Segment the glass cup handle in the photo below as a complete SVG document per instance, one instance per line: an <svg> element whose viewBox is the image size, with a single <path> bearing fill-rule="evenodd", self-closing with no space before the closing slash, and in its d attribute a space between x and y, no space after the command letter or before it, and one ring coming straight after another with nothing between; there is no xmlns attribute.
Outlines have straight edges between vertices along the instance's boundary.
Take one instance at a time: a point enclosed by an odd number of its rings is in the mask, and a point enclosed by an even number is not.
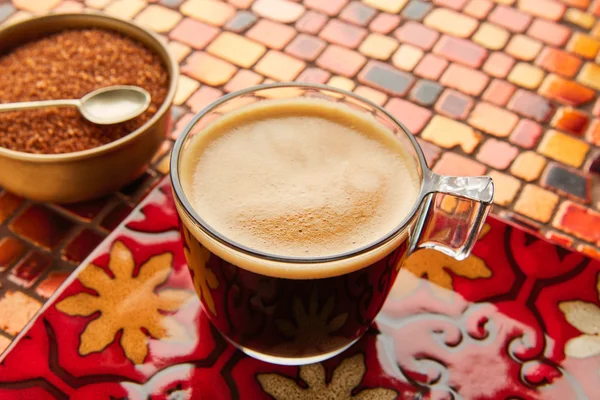
<svg viewBox="0 0 600 400"><path fill-rule="evenodd" d="M433 249L441 252L459 260L465 259L470 253L477 240L493 202L494 187L492 179L486 176L468 177L441 176L428 170L424 180L424 194L419 216L416 222L410 244L409 252L424 248Z"/></svg>

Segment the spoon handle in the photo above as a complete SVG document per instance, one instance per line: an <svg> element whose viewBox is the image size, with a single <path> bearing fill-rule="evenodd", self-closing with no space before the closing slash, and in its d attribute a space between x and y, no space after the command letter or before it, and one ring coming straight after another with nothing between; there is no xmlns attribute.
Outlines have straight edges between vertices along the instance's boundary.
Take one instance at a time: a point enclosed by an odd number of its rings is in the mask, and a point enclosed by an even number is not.
<svg viewBox="0 0 600 400"><path fill-rule="evenodd" d="M62 99L58 100L35 101L12 103L0 104L0 112L4 112L20 110L41 108L48 107L59 107L72 106L79 107L81 103L80 100L74 99L75 100L67 99Z"/></svg>

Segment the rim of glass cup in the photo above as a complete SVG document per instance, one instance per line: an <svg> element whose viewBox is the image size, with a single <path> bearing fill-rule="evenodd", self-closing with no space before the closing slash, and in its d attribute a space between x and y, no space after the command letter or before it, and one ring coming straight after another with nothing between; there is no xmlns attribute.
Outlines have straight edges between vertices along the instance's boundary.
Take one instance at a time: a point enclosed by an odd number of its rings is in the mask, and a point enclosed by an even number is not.
<svg viewBox="0 0 600 400"><path fill-rule="evenodd" d="M185 213L203 232L221 244L247 255L264 260L294 264L317 264L338 261L355 257L374 250L387 243L405 230L409 223L416 215L425 195L429 193L430 179L431 172L427 166L425 158L421 148L414 137L407 128L384 108L369 100L351 92L326 85L296 82L279 82L281 83L260 84L227 94L212 102L193 117L176 140L172 151L170 163L170 174L173 190ZM329 256L313 257L304 257L282 256L260 251L241 244L226 237L210 226L193 208L184 191L179 178L179 163L181 151L188 136L196 124L211 111L225 103L240 96L265 90L278 88L292 88L315 89L331 92L346 96L375 108L378 112L382 113L392 121L404 134L409 140L416 155L418 167L420 171L420 187L419 192L409 212L403 220L387 234L373 242L350 251Z"/></svg>

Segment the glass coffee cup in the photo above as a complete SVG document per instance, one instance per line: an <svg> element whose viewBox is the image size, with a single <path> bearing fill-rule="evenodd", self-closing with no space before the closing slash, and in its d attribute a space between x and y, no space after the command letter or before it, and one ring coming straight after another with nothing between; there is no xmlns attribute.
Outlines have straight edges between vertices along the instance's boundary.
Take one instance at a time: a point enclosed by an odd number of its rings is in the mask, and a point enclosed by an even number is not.
<svg viewBox="0 0 600 400"><path fill-rule="evenodd" d="M322 361L340 353L357 341L367 330L381 309L394 282L405 257L417 249L430 248L460 260L468 256L490 209L493 197L493 183L490 177L452 177L435 174L428 168L422 151L415 139L405 127L383 108L352 93L322 85L294 83L278 83L248 88L223 97L208 106L192 119L175 143L171 160L171 176L174 195L186 257L195 287L205 312L211 322L227 340L250 356L269 362L288 365L300 365ZM213 227L195 210L181 180L182 160L190 151L190 143L204 134L210 126L231 113L247 110L254 106L283 99L305 99L309 101L330 102L365 116L391 132L410 157L419 181L416 198L404 220L376 241L339 254L323 256L280 256L241 244Z"/></svg>

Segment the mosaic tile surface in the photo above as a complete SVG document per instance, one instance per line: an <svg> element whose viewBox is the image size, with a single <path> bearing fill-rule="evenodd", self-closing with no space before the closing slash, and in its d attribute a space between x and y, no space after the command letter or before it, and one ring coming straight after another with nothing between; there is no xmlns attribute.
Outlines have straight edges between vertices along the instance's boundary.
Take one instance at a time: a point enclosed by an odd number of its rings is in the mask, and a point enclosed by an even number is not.
<svg viewBox="0 0 600 400"><path fill-rule="evenodd" d="M0 21L5 23L48 12L101 11L140 23L161 35L183 68L173 114L173 131L144 177L115 195L96 201L69 207L47 204L35 204L0 190L0 340L0 349L20 330L29 317L94 247L120 223L168 170L168 155L173 142L194 113L223 94L263 82L286 80L325 83L355 92L387 108L412 130L422 145L435 172L450 174L490 174L496 180L496 214L542 233L546 238L600 258L600 191L598 187L600 168L600 20L600 0L224 0L0 0Z"/></svg>
<svg viewBox="0 0 600 400"><path fill-rule="evenodd" d="M407 259L375 324L358 343L334 358L318 364L299 367L286 367L260 362L237 351L213 328L199 302L185 260L170 185L167 177L110 237L81 265L34 322L24 330L9 351L0 357L0 399L129 399L371 399L375 400L400 399L558 399L579 400L596 399L600 389L600 335L600 262L568 250L490 216L470 257L460 262L432 250L417 251ZM293 315L298 332L318 323L343 319L331 318L315 295L313 303ZM374 293L383 287L367 283L352 288L367 309ZM253 316L276 312L277 302L251 301ZM231 304L232 315L248 309L245 300ZM17 294L2 299L16 306L23 299ZM226 284L233 297L239 288L234 280Z"/></svg>

